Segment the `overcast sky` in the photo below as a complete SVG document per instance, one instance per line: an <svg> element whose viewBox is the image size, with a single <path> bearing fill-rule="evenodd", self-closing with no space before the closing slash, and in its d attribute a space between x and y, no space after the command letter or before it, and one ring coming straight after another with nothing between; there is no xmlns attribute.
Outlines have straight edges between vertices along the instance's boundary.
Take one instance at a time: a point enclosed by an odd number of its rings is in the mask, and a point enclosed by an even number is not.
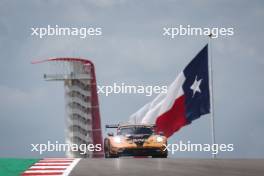
<svg viewBox="0 0 264 176"><path fill-rule="evenodd" d="M80 57L92 60L96 67L97 81L99 85L110 85L115 82L139 85L169 85L195 55L208 41L207 37L194 37L188 36L171 39L162 36L164 26L190 25L197 27L234 27L234 36L222 37L213 40L213 59L215 98L215 111L216 139L217 143L234 143L234 152L229 153L225 152L220 153L219 157L243 158L264 157L264 120L263 116L264 64L263 32L264 6L264 1L211 1L207 0L179 1L163 1L93 0L84 2L80 0L68 2L55 0L39 1L41 0L23 1L0 0L0 6L0 123L0 157L30 157L63 156L63 153L47 153L41 156L36 153L30 152L30 143L47 143L48 140L64 143L64 91L62 82L47 82L43 81L43 74L48 70L42 65L30 65L31 60L45 59L52 57ZM127 120L129 116L155 97L140 95L119 95L108 96L100 95L100 112L103 126L107 123L116 123ZM31 36L31 27L43 27L56 24L63 27L101 27L103 32L102 36L81 39L77 37L48 37L41 39ZM205 115L177 133L170 139L171 144L181 140L196 143L210 143L210 126L209 115ZM178 153L173 157L210 157L209 153L198 152Z"/></svg>

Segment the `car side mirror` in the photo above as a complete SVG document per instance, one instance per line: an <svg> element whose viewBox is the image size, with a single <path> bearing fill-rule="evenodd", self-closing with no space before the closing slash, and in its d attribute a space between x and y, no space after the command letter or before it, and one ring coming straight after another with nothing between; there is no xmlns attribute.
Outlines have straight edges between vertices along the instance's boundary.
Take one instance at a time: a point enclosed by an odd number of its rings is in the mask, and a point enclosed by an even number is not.
<svg viewBox="0 0 264 176"><path fill-rule="evenodd" d="M157 133L161 136L164 136L164 132L161 131Z"/></svg>
<svg viewBox="0 0 264 176"><path fill-rule="evenodd" d="M110 136L114 136L113 132L111 132L106 135Z"/></svg>

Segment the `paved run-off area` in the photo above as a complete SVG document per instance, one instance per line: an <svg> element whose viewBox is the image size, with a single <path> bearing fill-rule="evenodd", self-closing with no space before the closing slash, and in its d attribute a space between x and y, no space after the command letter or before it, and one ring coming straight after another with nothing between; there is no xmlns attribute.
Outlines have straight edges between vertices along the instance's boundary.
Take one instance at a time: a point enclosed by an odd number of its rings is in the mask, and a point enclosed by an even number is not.
<svg viewBox="0 0 264 176"><path fill-rule="evenodd" d="M137 159L133 158L123 158L121 159L85 159L81 160L75 167L70 174L70 176L106 176L110 175L117 176L146 176L144 175L153 176L207 176L260 176L264 175L264 159L215 159L217 160L209 159L162 159L140 158Z"/></svg>
<svg viewBox="0 0 264 176"><path fill-rule="evenodd" d="M23 159L5 158L0 158L0 176L15 176L19 175L29 167L33 164L39 160L37 159Z"/></svg>
<svg viewBox="0 0 264 176"><path fill-rule="evenodd" d="M209 159L171 159L173 158L165 159L139 158L100 159L83 159L53 158L40 159L42 160L32 159L0 159L0 176L32 175L38 174L39 175L55 175L86 176L106 176L110 175L119 176L146 176L144 175L153 176L196 176L237 176L260 176L264 175L264 159L215 159L217 160ZM58 168L60 173L57 173Z"/></svg>

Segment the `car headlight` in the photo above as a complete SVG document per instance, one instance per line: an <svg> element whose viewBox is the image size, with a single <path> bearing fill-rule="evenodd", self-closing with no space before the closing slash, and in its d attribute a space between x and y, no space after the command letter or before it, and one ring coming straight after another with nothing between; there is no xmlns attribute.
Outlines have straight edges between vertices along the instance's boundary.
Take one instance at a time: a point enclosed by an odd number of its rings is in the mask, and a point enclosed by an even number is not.
<svg viewBox="0 0 264 176"><path fill-rule="evenodd" d="M114 138L114 142L117 143L121 143L121 138L119 136L115 136Z"/></svg>
<svg viewBox="0 0 264 176"><path fill-rule="evenodd" d="M163 138L160 136L159 135L156 139L157 142L163 142Z"/></svg>

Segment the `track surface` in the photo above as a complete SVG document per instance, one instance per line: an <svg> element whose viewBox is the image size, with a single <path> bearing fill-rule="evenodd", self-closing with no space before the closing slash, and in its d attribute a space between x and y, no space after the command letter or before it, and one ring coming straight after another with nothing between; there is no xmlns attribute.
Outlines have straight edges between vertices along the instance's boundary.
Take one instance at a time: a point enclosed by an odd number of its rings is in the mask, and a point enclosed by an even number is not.
<svg viewBox="0 0 264 176"><path fill-rule="evenodd" d="M125 176L191 176L260 176L264 175L264 160L252 159L237 159L233 160L227 159L219 159L215 160L205 159L162 159L140 158L137 159L133 158L122 158L120 159L85 159L81 160L77 166L73 170L70 174L70 176Z"/></svg>

